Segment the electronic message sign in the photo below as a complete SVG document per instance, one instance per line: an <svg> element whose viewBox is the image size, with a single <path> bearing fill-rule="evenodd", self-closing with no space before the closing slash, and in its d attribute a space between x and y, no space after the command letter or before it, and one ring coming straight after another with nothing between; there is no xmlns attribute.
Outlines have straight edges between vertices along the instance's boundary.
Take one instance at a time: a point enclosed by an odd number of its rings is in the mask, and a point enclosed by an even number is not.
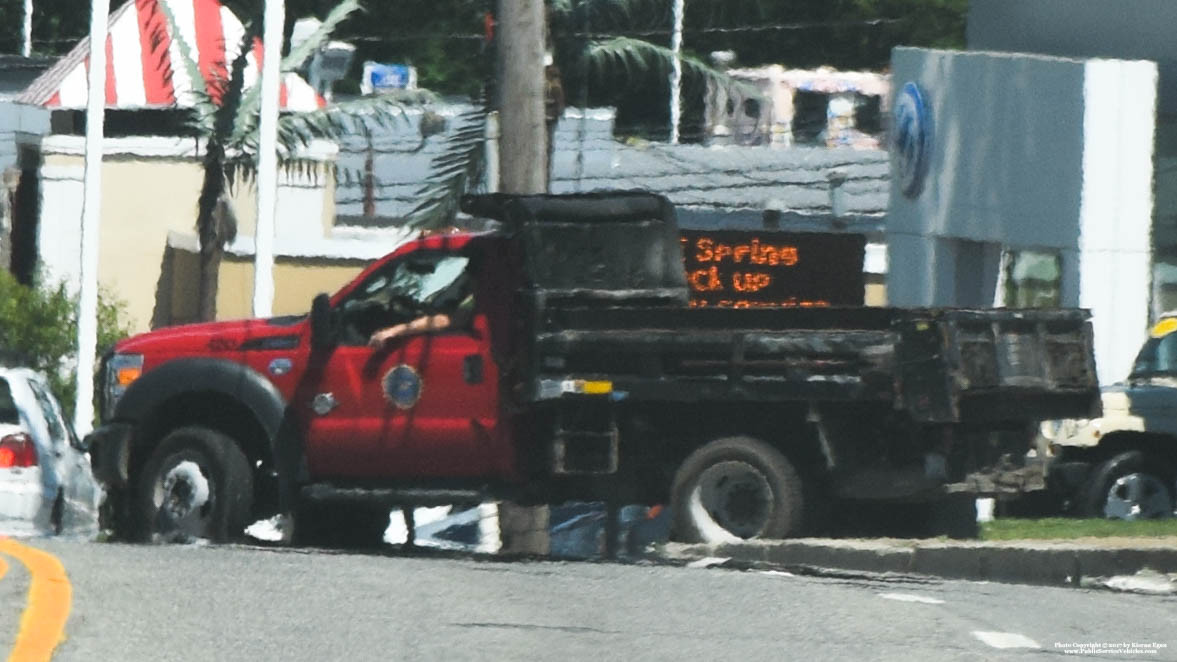
<svg viewBox="0 0 1177 662"><path fill-rule="evenodd" d="M839 305L863 306L865 283L863 269L865 236L857 234L841 234L727 230L680 230L691 307L759 308L764 307L823 307Z"/></svg>

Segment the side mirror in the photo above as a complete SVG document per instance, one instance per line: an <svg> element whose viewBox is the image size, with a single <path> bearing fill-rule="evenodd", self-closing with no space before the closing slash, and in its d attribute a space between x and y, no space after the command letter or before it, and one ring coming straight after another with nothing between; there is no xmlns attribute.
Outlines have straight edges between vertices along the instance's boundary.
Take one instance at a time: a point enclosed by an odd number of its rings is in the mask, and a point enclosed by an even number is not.
<svg viewBox="0 0 1177 662"><path fill-rule="evenodd" d="M310 328L311 336L310 340L312 349L329 349L338 344L338 327L331 309L329 296L323 292L314 297L311 308L310 317Z"/></svg>

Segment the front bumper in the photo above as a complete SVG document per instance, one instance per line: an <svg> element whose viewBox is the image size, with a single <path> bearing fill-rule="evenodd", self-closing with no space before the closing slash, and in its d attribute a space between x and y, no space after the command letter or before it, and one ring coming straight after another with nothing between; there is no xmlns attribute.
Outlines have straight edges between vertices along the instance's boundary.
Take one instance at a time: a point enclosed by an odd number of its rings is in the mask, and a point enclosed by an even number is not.
<svg viewBox="0 0 1177 662"><path fill-rule="evenodd" d="M130 444L133 428L129 423L108 423L96 429L85 438L85 445L89 450L94 477L106 488L121 488L127 486L129 473Z"/></svg>

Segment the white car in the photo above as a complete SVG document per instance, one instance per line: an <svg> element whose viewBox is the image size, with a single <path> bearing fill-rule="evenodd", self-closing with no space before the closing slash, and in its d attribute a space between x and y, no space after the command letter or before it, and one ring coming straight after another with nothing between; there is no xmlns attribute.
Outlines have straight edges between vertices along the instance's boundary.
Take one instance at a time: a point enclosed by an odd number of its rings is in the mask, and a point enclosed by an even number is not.
<svg viewBox="0 0 1177 662"><path fill-rule="evenodd" d="M98 508L102 498L102 491L92 474L89 459L62 414L60 407L41 374L29 369L0 367L0 535L17 536L33 536L59 534L92 537L98 533Z"/></svg>

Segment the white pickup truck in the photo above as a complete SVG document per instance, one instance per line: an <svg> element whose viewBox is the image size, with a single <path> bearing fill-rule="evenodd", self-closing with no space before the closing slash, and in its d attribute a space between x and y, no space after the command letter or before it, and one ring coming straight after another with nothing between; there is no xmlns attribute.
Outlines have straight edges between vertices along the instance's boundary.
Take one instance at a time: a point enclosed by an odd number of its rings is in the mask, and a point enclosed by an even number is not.
<svg viewBox="0 0 1177 662"><path fill-rule="evenodd" d="M1136 358L1131 373L1125 382L1103 388L1101 394L1103 414L1100 418L1050 421L1042 424L1042 435L1053 453L1048 479L1051 492L1063 498L1065 506L1075 515L1133 520L1172 517L1177 509L1177 312L1164 314L1154 326Z"/></svg>

